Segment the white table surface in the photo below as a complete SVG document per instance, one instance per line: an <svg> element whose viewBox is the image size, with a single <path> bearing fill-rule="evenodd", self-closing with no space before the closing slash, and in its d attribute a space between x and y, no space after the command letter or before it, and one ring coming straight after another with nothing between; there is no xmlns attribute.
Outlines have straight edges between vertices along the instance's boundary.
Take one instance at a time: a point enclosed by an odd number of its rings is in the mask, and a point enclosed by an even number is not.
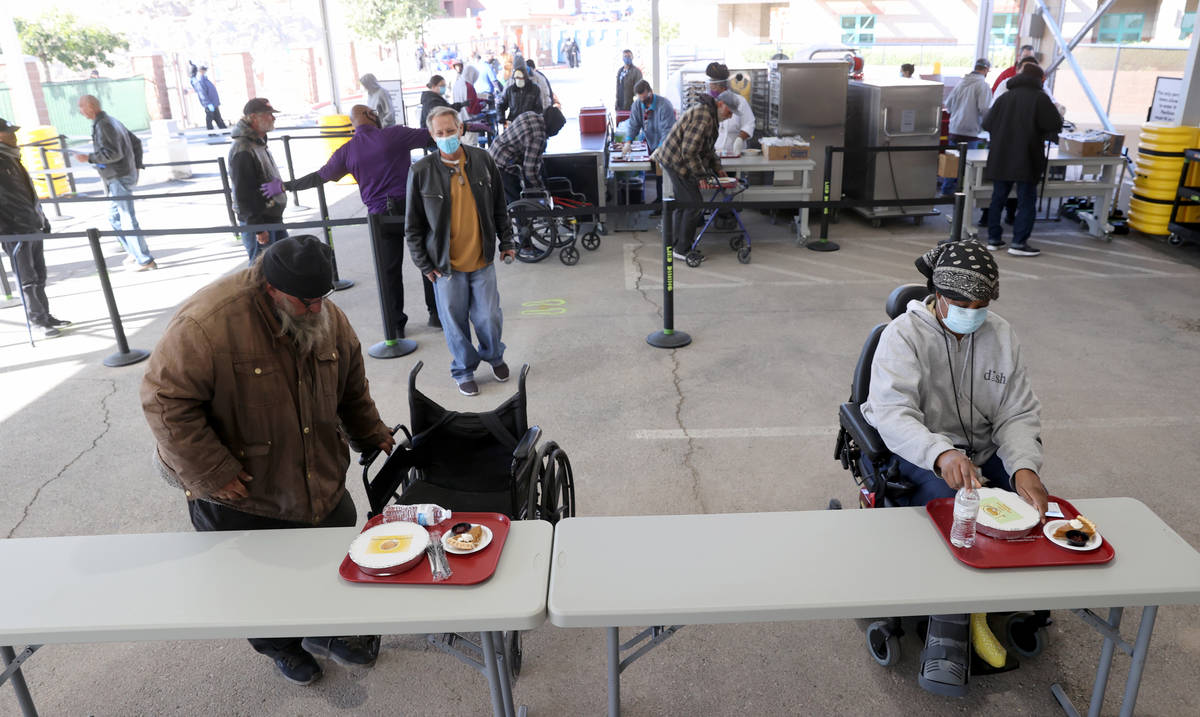
<svg viewBox="0 0 1200 717"><path fill-rule="evenodd" d="M544 622L552 526L544 521L514 521L494 576L475 586L422 586L357 584L343 581L337 570L359 528L344 528L32 538L0 540L0 574L4 574L4 589L0 591L0 645L120 641L516 630L534 629Z"/></svg>
<svg viewBox="0 0 1200 717"><path fill-rule="evenodd" d="M1128 497L1071 501L1113 544L1116 556L1109 564L1060 568L975 569L958 562L933 526L924 508L860 509L779 513L588 518L569 518L556 525L548 606L551 623L563 627L596 627L757 622L1016 610L1200 603L1200 554L1137 500Z"/></svg>
<svg viewBox="0 0 1200 717"><path fill-rule="evenodd" d="M1119 165L1125 161L1123 156L1116 155L1082 156L1062 153L1057 145L1053 145L1048 155L1048 159L1051 164L1076 165L1086 164L1109 165ZM989 149L973 149L967 151L967 163L974 163L979 162L986 164Z"/></svg>

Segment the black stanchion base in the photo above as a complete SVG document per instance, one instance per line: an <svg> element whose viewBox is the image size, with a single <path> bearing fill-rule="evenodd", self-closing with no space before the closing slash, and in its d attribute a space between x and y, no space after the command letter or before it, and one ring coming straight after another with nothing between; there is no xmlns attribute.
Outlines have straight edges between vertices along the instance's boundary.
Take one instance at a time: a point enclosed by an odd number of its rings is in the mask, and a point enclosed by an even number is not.
<svg viewBox="0 0 1200 717"><path fill-rule="evenodd" d="M371 346L367 351L368 355L374 358L381 359L388 359L401 357L409 354L415 351L418 347L417 342L407 339L397 339L393 340L386 340Z"/></svg>
<svg viewBox="0 0 1200 717"><path fill-rule="evenodd" d="M343 279L338 279L333 282L333 286L335 291L342 291L350 288L354 286L355 282L351 280Z"/></svg>
<svg viewBox="0 0 1200 717"><path fill-rule="evenodd" d="M126 352L117 352L103 359L103 364L108 367L120 367L134 364L143 361L149 357L151 352L139 349L131 349Z"/></svg>
<svg viewBox="0 0 1200 717"><path fill-rule="evenodd" d="M830 252L839 250L840 246L834 242L826 240L819 240L814 242L812 241L808 242L805 246L810 250L821 252Z"/></svg>
<svg viewBox="0 0 1200 717"><path fill-rule="evenodd" d="M672 349L689 345L691 342L691 338L689 334L679 331L674 331L668 332L664 330L655 332L647 336L646 342L654 347Z"/></svg>

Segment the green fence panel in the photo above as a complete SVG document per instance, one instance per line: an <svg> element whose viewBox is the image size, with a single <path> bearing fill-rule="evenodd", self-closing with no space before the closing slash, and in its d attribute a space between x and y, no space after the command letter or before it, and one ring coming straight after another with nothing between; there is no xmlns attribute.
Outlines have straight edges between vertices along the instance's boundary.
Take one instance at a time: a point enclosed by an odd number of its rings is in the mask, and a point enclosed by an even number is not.
<svg viewBox="0 0 1200 717"><path fill-rule="evenodd" d="M15 121L11 100L11 94L9 90L6 86L0 85L0 118L3 118L11 122Z"/></svg>
<svg viewBox="0 0 1200 717"><path fill-rule="evenodd" d="M99 99L105 112L117 118L131 131L144 131L150 129L150 121L145 94L145 78L139 75L131 78L115 79L95 79L50 83L43 83L42 88L51 124L62 134L70 136L88 137L91 133L91 122L80 114L77 101L82 95L91 94Z"/></svg>

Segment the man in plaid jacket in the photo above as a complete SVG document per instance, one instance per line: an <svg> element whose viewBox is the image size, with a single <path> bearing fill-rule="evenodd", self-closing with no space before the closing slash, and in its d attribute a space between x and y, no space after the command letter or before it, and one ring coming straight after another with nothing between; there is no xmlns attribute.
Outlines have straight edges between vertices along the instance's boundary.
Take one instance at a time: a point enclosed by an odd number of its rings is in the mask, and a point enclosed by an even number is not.
<svg viewBox="0 0 1200 717"><path fill-rule="evenodd" d="M675 200L685 203L702 202L701 188L712 175L725 176L714 149L720 121L729 118L737 105L733 91L727 90L714 99L707 95L698 96L698 103L684 113L652 157L664 169L671 183ZM701 214L699 208L675 209L672 217L674 232L673 252L676 258L684 259L692 244Z"/></svg>
<svg viewBox="0 0 1200 717"><path fill-rule="evenodd" d="M551 106L540 113L531 111L520 114L493 143L489 151L496 165L501 171L506 202L511 203L520 199L523 177L526 188L542 187L542 156L546 148L547 139L556 135L565 123L565 118L558 108Z"/></svg>

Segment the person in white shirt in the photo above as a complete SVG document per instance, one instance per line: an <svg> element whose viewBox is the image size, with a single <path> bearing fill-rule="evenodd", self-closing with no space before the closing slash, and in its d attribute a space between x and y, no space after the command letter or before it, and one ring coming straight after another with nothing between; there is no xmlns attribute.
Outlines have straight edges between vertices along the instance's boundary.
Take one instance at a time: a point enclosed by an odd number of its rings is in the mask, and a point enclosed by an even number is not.
<svg viewBox="0 0 1200 717"><path fill-rule="evenodd" d="M720 123L715 147L719 153L740 153L745 147L745 143L752 138L755 131L756 118L749 103L742 94L735 92L737 103L732 116ZM729 88L730 73L728 67L722 63L712 62L706 68L709 93L715 98Z"/></svg>

